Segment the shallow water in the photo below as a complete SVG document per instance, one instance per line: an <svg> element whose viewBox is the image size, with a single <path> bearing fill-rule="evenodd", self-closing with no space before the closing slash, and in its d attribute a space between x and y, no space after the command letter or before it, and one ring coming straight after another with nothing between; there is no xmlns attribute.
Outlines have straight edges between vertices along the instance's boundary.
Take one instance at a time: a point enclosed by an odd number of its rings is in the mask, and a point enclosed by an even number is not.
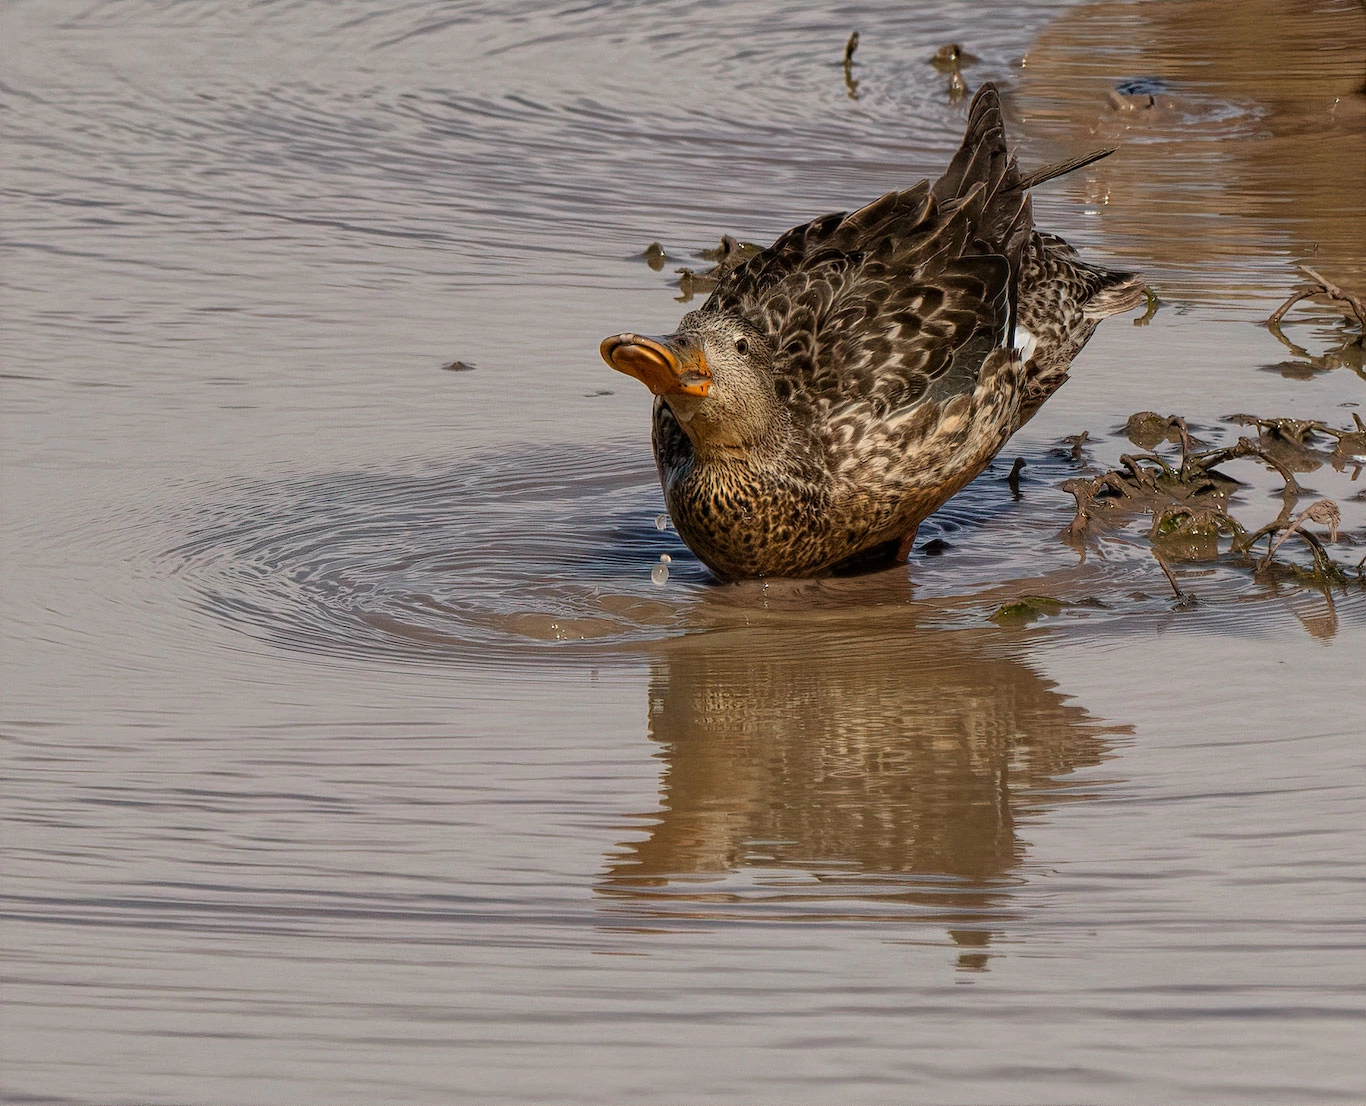
<svg viewBox="0 0 1366 1106"><path fill-rule="evenodd" d="M1176 565L1195 606L1177 605L1138 525L1114 530L1080 554L1060 539L1073 502L1057 485L1131 450L1121 426L1134 410L1182 413L1205 440L1233 442L1235 411L1350 423L1364 380L1337 314L1309 304L1287 317L1285 346L1261 325L1308 262L1350 289L1366 287L1366 201L1349 166L1366 156L1360 67L1366 19L1356 3L934 4L932 10L755 3L624 5L62 3L43 0L0 10L6 258L1 275L4 827L0 918L5 965L1 1092L12 1102L1353 1101L1361 1096L1362 592L1259 579L1226 564ZM980 58L963 75L1007 83L1022 160L1032 164L1112 141L1121 153L1039 192L1036 218L1099 260L1144 269L1165 304L1145 326L1107 322L1062 390L979 481L925 525L908 569L855 579L716 587L666 524L648 452L648 395L596 357L602 334L669 327L682 310L672 272L725 232L756 241L938 170L956 143L965 113L927 57L955 39ZM1343 507L1342 564L1366 553L1361 465L1301 461L1301 485ZM1256 525L1277 515L1279 478L1245 461L1235 512ZM1135 76L1165 82L1155 115L1117 112L1105 92ZM1029 624L993 622L999 604L1031 593L1059 600ZM636 256L655 239L677 259L656 273ZM853 28L862 34L849 89L839 60ZM1017 499L1004 480L1015 455L1028 461ZM1078 460L1060 440L1090 431Z"/></svg>

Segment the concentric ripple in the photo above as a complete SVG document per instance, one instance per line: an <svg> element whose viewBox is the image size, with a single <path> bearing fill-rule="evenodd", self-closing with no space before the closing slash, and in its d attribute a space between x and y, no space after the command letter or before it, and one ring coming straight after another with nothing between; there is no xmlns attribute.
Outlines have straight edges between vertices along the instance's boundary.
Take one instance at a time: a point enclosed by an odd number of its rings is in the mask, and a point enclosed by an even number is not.
<svg viewBox="0 0 1366 1106"><path fill-rule="evenodd" d="M639 445L625 443L584 449L523 450L404 472L352 471L264 483L183 512L184 539L159 557L190 590L192 603L219 621L277 647L317 654L473 665L581 658L599 663L678 635L759 621L778 629L845 620L864 627L892 618L953 627L982 626L999 605L1022 595L1043 595L1058 602L1039 616L1046 625L1138 620L1208 632L1255 632L1300 621L1315 635L1332 634L1338 616L1362 607L1355 591L1335 601L1309 587L1267 584L1232 566L1195 564L1176 570L1196 602L1177 604L1141 533L1109 531L1082 555L1062 544L1058 533L1070 517L1070 498L1056 487L1076 468L1059 454L1034 455L1027 470L1036 474L1020 500L1009 495L1001 461L923 525L909 568L840 580L755 582L719 587L667 523L654 471Z"/></svg>
<svg viewBox="0 0 1366 1106"><path fill-rule="evenodd" d="M660 531L654 520L662 509L654 472L635 450L606 448L592 451L518 453L441 472L382 473L353 472L261 485L237 500L199 511L190 539L162 555L194 591L198 604L217 618L275 644L330 655L383 653L393 657L494 660L566 640L598 647L677 631L681 598L703 586L707 574L671 530ZM672 558L666 589L651 580L662 553Z"/></svg>

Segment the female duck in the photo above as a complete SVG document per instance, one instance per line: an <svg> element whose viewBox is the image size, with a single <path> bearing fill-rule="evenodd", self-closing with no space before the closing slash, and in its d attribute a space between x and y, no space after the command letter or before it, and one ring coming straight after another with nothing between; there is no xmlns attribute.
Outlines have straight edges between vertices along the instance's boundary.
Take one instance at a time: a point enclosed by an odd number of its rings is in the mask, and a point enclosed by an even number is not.
<svg viewBox="0 0 1366 1106"><path fill-rule="evenodd" d="M1144 302L1145 288L1137 277L1084 264L1062 239L1034 231L1028 188L1112 151L1021 176L1007 150L997 90L987 83L974 99L963 144L940 180L886 195L852 214L829 215L784 233L773 245L724 275L705 305L685 316L675 334L656 339L625 332L602 341L601 353L611 367L640 379L655 395L652 444L669 514L688 547L719 577L810 576L875 568L906 558L919 523L980 473L1010 437L1066 378L1068 367L1102 318Z"/></svg>

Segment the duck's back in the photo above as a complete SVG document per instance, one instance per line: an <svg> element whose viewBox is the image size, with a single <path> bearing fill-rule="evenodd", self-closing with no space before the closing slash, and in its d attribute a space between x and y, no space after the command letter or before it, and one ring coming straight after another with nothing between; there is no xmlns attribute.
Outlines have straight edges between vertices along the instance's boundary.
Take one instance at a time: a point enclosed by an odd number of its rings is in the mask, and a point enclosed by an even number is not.
<svg viewBox="0 0 1366 1106"><path fill-rule="evenodd" d="M814 456L810 459L838 479L894 480L915 447L943 418L947 404L970 399L992 354L1009 346L1018 307L1018 292L1032 232L1032 210L1007 147L997 93L987 85L974 101L963 145L940 180L886 195L852 214L832 214L789 231L763 252L725 276L703 310L739 315L771 339L775 388Z"/></svg>

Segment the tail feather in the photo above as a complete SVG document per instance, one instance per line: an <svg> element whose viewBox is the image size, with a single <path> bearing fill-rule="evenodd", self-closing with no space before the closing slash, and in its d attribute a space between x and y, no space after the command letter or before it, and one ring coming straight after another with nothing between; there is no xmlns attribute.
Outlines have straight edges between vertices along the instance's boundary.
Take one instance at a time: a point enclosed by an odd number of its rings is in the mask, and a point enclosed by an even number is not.
<svg viewBox="0 0 1366 1106"><path fill-rule="evenodd" d="M1097 150L1021 174L1007 148L998 90L990 83L984 84L973 101L963 142L943 175L929 189L935 201L945 209L958 208L973 219L978 240L991 252L1004 255L1010 265L1010 315L1007 344L1020 350L1027 362L1016 428L1024 424L1066 379L1070 365L1103 318L1142 304L1147 289L1141 277L1127 272L1113 272L1085 263L1062 238L1033 231L1030 189L1115 153L1114 147Z"/></svg>
<svg viewBox="0 0 1366 1106"><path fill-rule="evenodd" d="M1009 188L1015 186L1018 180L1018 172L1008 152L998 89L989 81L981 87L973 100L969 110L968 124L961 145L945 171L932 187L933 196L941 203L964 196L977 183L997 179L992 183Z"/></svg>
<svg viewBox="0 0 1366 1106"><path fill-rule="evenodd" d="M1013 187L1022 190L1026 190L1086 166L1111 155L1117 151L1119 147L1111 147L1098 150L1037 169L1021 177Z"/></svg>
<svg viewBox="0 0 1366 1106"><path fill-rule="evenodd" d="M1007 143L999 93L994 83L984 83L972 101L963 142L944 173L931 188L931 194L942 207L951 208L956 204L971 215L972 232L988 252L1003 256L1009 264L1007 335L1013 335L1016 324L1019 280L1033 225L1032 206L1028 193L1019 187L1019 171Z"/></svg>
<svg viewBox="0 0 1366 1106"><path fill-rule="evenodd" d="M1144 303L1148 295L1147 285L1140 275L1126 272L1110 271L1105 274L1108 279L1106 285L1091 295L1084 305L1085 318L1097 321L1127 311Z"/></svg>
<svg viewBox="0 0 1366 1106"><path fill-rule="evenodd" d="M1109 270L1082 261L1073 248L1057 236L1035 232L1027 257L1020 314L1020 325L1033 341L1027 353L1020 412L1015 429L1023 425L1067 378L1072 361L1089 340L1102 319L1143 304L1147 290L1142 276L1133 273Z"/></svg>

